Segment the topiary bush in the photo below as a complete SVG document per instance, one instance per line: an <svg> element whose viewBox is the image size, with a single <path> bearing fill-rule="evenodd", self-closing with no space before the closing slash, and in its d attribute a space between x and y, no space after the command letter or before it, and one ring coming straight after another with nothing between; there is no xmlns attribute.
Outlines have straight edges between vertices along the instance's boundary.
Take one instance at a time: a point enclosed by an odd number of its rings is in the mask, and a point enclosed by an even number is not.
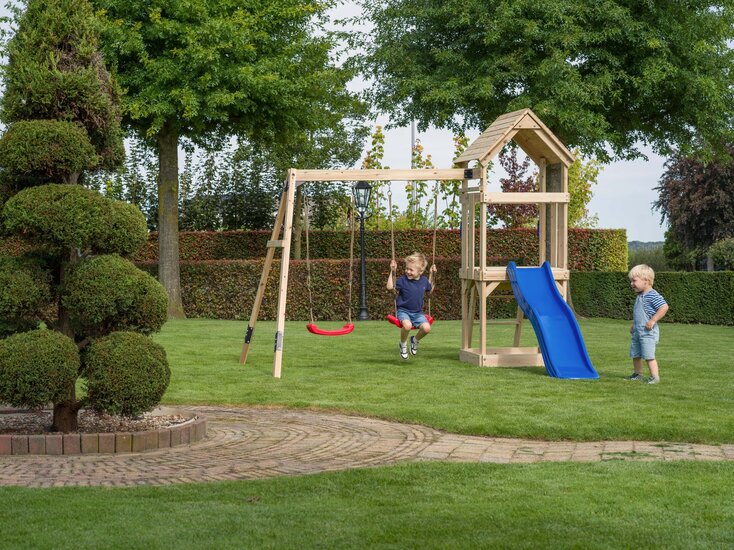
<svg viewBox="0 0 734 550"><path fill-rule="evenodd" d="M99 159L83 128L79 125L65 120L30 120L17 122L9 127L0 140L0 165L12 173L18 174L17 178L22 186L49 180L64 181L72 174L76 174L84 169L99 164Z"/></svg>
<svg viewBox="0 0 734 550"><path fill-rule="evenodd" d="M74 384L79 372L80 360L78 349L73 340L56 331L44 329L31 331L12 335L0 341L0 401L19 407L37 408L66 398L69 386Z"/></svg>
<svg viewBox="0 0 734 550"><path fill-rule="evenodd" d="M72 327L77 335L96 337L102 336L118 330L133 330L147 334L158 331L166 320L167 300L164 289L153 277L134 266L131 262L116 255L104 255L86 259L74 267L63 287L61 303L69 314Z"/></svg>
<svg viewBox="0 0 734 550"><path fill-rule="evenodd" d="M118 255L132 255L148 238L145 219L135 206L114 201L74 183L87 171L117 167L123 159L118 89L104 65L104 60L97 48L99 23L89 1L26 0L14 13L14 36L5 43L4 93L0 99L0 114L8 129L0 143L0 199L2 206L0 222L18 244L9 248L18 255L31 251L45 255L43 270L33 272L7 264L0 266L0 333L25 331L43 321L48 329L35 349L16 333L6 341L24 343L25 347L12 353L10 367L0 374L8 398L38 405L53 402L53 428L67 433L78 429L78 411L88 403L86 396L76 397L77 380L88 372L96 373L90 385L101 398L94 407L112 412L135 412L154 406L161 397L170 377L162 350L144 336L108 338L108 333L121 329L149 333L159 329L165 319L167 295L159 283ZM82 364L89 356L113 372L119 365L127 378L125 386L136 385L129 381L140 375L140 386L131 397L100 382L100 370ZM101 356L84 354L84 350L97 338L103 337ZM61 367L70 364L74 362L75 369Z"/></svg>
<svg viewBox="0 0 734 550"><path fill-rule="evenodd" d="M164 348L143 335L131 332L115 332L105 337L97 340L84 351L84 371L86 378L87 402L93 409L113 414L133 416L149 410L158 404L170 381L170 372Z"/></svg>
<svg viewBox="0 0 734 550"><path fill-rule="evenodd" d="M43 270L38 263L29 258L23 257L14 258L10 257L0 258L0 337L16 332L20 332L37 326L42 309L48 306L51 299L50 274Z"/></svg>

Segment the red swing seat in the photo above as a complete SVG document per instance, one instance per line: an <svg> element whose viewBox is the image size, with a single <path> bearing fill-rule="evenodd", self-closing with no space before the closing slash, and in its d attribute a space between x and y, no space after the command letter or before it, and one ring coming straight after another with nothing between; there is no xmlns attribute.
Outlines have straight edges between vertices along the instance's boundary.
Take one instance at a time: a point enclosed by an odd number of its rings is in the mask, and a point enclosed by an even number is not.
<svg viewBox="0 0 734 550"><path fill-rule="evenodd" d="M354 329L354 324L349 323L344 325L341 329L329 330L320 329L316 324L312 323L307 324L307 330L313 334L317 335L326 336L338 336L345 335L351 333Z"/></svg>
<svg viewBox="0 0 734 550"><path fill-rule="evenodd" d="M389 322L395 325L399 328L402 328L402 325L399 319L395 316L391 314L387 314L386 318ZM429 324L432 325L434 321L433 317L429 315L426 315L426 318ZM420 328L416 326L412 326L412 330L417 330Z"/></svg>

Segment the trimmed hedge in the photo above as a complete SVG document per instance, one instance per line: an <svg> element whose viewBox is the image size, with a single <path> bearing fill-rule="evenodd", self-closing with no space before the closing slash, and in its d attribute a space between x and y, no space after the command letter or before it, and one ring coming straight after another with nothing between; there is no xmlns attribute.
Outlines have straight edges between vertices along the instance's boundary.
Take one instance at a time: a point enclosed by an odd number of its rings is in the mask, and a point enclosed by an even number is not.
<svg viewBox="0 0 734 550"><path fill-rule="evenodd" d="M263 258L267 252L266 244L271 235L271 231L229 231L225 232L181 232L179 236L180 257L182 261L234 260ZM572 270L585 271L625 270L627 265L627 250L626 231L620 230L569 229L569 265ZM489 255L513 260L526 265L537 265L539 244L536 229L493 229L488 232L487 250ZM311 231L309 235L311 259L349 259L351 231ZM432 254L433 230L404 230L395 232L396 257L402 258L415 251L421 251L428 255ZM365 232L365 255L369 258L388 258L391 254L391 236L389 230ZM445 257L461 256L461 235L459 230L438 230L436 234L436 257ZM157 262L157 233L151 233L147 245L140 249L133 259L140 262ZM359 255L358 237L355 243L355 258ZM302 253L305 254L305 237L302 237Z"/></svg>
<svg viewBox="0 0 734 550"><path fill-rule="evenodd" d="M734 325L734 272L663 272L656 274L654 287L662 294L670 305L670 309L665 318L665 322L695 323L725 325ZM636 294L630 290L627 272L596 273L572 273L571 290L574 305L577 313L582 316L630 319Z"/></svg>
<svg viewBox="0 0 734 550"><path fill-rule="evenodd" d="M263 267L263 260L181 262L181 280L184 309L188 317L248 320ZM674 322L734 325L734 272L659 273L654 284L672 306L665 321ZM626 272L571 272L571 293L575 310L580 316L630 319L635 295L630 289ZM316 321L344 321L348 318L349 262L344 260L320 260L311 262L311 270L314 317ZM437 258L436 293L430 310L438 319L461 319L461 284L458 274L460 258ZM378 319L394 311L393 295L385 287L389 269L389 260L368 260L366 264L368 309L371 319ZM310 320L309 301L306 281L307 269L305 261L291 261L286 316L288 320ZM270 274L259 316L259 320L274 320L276 316L278 285L280 266L276 260ZM489 301L489 316L493 318L510 318L515 316L516 303L510 290L492 294ZM353 267L352 316L356 320L360 297L359 262L355 260ZM157 264L147 263L139 266L155 275Z"/></svg>

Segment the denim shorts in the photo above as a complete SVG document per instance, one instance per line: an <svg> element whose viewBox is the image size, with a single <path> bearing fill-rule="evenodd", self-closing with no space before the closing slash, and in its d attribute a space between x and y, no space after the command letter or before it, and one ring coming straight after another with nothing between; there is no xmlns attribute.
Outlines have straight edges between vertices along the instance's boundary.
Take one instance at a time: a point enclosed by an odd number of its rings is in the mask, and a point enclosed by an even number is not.
<svg viewBox="0 0 734 550"><path fill-rule="evenodd" d="M415 312L411 312L401 308L398 308L396 316L401 323L404 319L409 319L414 326L419 328L421 324L428 322L426 317L422 311Z"/></svg>
<svg viewBox="0 0 734 550"><path fill-rule="evenodd" d="M659 340L659 331L656 326L651 331L644 327L635 329L632 334L630 349L630 357L635 358L641 357L646 360L651 360L655 359L656 344Z"/></svg>

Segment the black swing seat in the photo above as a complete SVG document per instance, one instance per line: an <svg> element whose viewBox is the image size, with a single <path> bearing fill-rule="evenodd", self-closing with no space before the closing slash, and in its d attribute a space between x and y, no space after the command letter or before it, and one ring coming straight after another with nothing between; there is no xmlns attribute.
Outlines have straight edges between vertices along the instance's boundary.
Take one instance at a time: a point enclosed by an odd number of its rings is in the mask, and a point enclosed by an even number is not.
<svg viewBox="0 0 734 550"><path fill-rule="evenodd" d="M397 317L391 314L387 314L386 318L389 322L395 325L399 328L402 328L402 324ZM430 325L432 325L434 321L433 317L429 315L426 315L426 318ZM417 326L413 326L411 330L417 330L420 328Z"/></svg>
<svg viewBox="0 0 734 550"><path fill-rule="evenodd" d="M307 324L307 330L313 334L317 335L326 336L338 336L345 335L351 333L354 329L354 324L350 323L344 325L341 329L329 330L320 329L316 324L312 323Z"/></svg>

